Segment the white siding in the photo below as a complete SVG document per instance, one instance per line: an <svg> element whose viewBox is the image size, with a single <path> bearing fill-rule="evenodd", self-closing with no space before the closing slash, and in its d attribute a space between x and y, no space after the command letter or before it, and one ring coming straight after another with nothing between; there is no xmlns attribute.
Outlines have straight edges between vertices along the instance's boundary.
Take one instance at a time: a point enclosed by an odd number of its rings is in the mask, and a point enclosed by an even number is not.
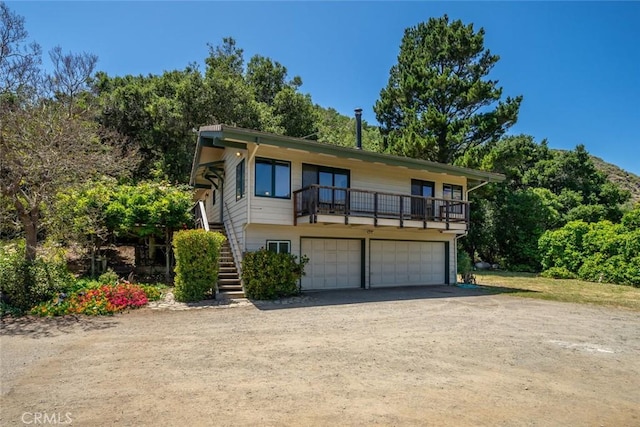
<svg viewBox="0 0 640 427"><path fill-rule="evenodd" d="M205 208L207 215L209 223L220 223L220 210L222 203L219 191L212 186L212 190L206 190L205 204ZM215 190L216 202L214 206L213 202L213 194Z"/></svg>
<svg viewBox="0 0 640 427"><path fill-rule="evenodd" d="M411 179L417 179L435 182L435 197L443 197L443 183L461 185L466 191L466 177L449 175L375 163L368 163L353 159L344 159L320 154L310 153L264 145L259 145L254 156L291 162L291 199L275 199L264 197L258 197L254 196L255 176L255 164L253 160L251 165L250 182L248 182L249 195L251 199L250 206L249 223L288 225L293 225L293 192L302 188L302 167L303 163L346 169L350 170L350 187L355 189L411 195ZM250 148L255 147L250 144Z"/></svg>
<svg viewBox="0 0 640 427"><path fill-rule="evenodd" d="M442 242L449 242L449 281L452 285L456 281L455 262L455 235L442 233L434 230L384 228L323 226L319 224L291 226L280 226L257 224L249 224L245 231L245 251L254 251L265 247L267 240L287 240L291 242L291 252L297 256L301 255L301 238L306 237L343 238L361 239L365 241L365 287L369 288L370 270L370 241L373 239Z"/></svg>
<svg viewBox="0 0 640 427"><path fill-rule="evenodd" d="M219 197L216 204L220 204L220 208L225 210L223 214L226 220L226 225L230 224L228 220L230 217L234 230L226 229L229 240L237 236L239 249L245 247L244 236L244 228L247 222L247 200L249 193L249 181L247 176L248 170L248 160L245 160L245 197L236 201L236 167L242 160L247 158L247 150L226 149L223 158L225 162L225 180L224 185L223 198ZM240 152L240 157L235 154ZM224 201L224 207L222 204L222 198Z"/></svg>
<svg viewBox="0 0 640 427"><path fill-rule="evenodd" d="M291 158L296 156L296 152L280 148L275 149L262 146L258 146L252 160L249 187L249 197L251 197L249 219L251 223L273 224L284 225L293 225L293 191L300 188L301 176L301 164ZM291 162L291 187L290 198L286 199L255 196L255 158L258 157ZM294 183L297 178L298 184Z"/></svg>

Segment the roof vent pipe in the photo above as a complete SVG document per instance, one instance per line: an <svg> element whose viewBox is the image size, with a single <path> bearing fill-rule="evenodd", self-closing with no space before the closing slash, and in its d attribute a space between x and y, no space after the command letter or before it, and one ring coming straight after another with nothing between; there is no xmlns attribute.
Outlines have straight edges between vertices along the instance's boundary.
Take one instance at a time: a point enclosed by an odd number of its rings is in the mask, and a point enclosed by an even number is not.
<svg viewBox="0 0 640 427"><path fill-rule="evenodd" d="M358 150L362 150L362 126L361 122L362 110L361 108L356 108L355 110L356 126L356 147Z"/></svg>

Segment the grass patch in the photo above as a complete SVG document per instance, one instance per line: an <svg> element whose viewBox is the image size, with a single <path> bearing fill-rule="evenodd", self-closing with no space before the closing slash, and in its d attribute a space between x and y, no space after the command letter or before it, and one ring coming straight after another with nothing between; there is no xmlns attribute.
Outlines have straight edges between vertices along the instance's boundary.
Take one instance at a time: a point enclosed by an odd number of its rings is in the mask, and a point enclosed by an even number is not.
<svg viewBox="0 0 640 427"><path fill-rule="evenodd" d="M640 289L629 286L589 282L572 279L559 279L545 278L529 273L495 272L487 272L475 271L476 279L489 293L508 293L514 296L566 302L594 304L604 306L622 308L640 311Z"/></svg>

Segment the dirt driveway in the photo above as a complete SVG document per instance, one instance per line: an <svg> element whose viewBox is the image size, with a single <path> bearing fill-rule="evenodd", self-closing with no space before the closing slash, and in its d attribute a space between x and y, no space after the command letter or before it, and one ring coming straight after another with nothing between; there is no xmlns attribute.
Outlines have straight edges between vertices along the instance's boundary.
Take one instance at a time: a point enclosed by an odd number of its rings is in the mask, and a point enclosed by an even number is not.
<svg viewBox="0 0 640 427"><path fill-rule="evenodd" d="M109 318L52 319L4 322L0 339L2 368L0 404L2 425L37 424L34 417L85 426L106 425L230 425L421 425L640 426L640 313L562 303L538 301L448 287L425 289L362 291L311 295L309 300L297 305L274 304L182 311L154 311L147 309Z"/></svg>

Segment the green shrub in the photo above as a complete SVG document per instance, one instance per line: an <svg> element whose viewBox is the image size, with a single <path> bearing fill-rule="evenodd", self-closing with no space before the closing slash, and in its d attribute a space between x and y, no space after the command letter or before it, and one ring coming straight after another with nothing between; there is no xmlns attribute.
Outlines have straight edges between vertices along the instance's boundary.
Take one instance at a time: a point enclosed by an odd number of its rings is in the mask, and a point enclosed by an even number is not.
<svg viewBox="0 0 640 427"><path fill-rule="evenodd" d="M242 265L242 276L245 293L248 298L260 300L267 300L299 294L298 282L304 273L304 267L308 261L307 257L302 257L299 262L296 255L272 252L264 249L244 254Z"/></svg>
<svg viewBox="0 0 640 427"><path fill-rule="evenodd" d="M7 315L15 316L19 316L22 315L23 311L8 304L1 301L0 302L0 317Z"/></svg>
<svg viewBox="0 0 640 427"><path fill-rule="evenodd" d="M577 275L567 269L563 267L552 267L540 273L540 276L549 278L560 279L573 279L577 278Z"/></svg>
<svg viewBox="0 0 640 427"><path fill-rule="evenodd" d="M68 289L69 292L73 292L83 290L87 290L99 288L101 284L98 280L86 278L80 278L75 281Z"/></svg>
<svg viewBox="0 0 640 427"><path fill-rule="evenodd" d="M217 287L218 273L218 261L220 250L225 238L222 234L198 229L196 230L183 230L174 234L173 245L176 262L175 272L176 272L174 293L176 300L186 302L203 300L206 292Z"/></svg>
<svg viewBox="0 0 640 427"><path fill-rule="evenodd" d="M640 286L640 256L629 260L621 255L616 255L608 258L604 254L598 253L587 258L579 270L578 275L584 280L595 282L611 283L627 285Z"/></svg>
<svg viewBox="0 0 640 427"><path fill-rule="evenodd" d="M39 303L53 298L57 293L65 291L72 286L74 279L67 269L65 260L53 253L38 256L34 262L25 261L25 245L23 240L17 244L0 248L0 290L3 302L19 310L26 311Z"/></svg>
<svg viewBox="0 0 640 427"><path fill-rule="evenodd" d="M473 268L471 258L468 253L462 250L458 250L457 257L457 273L463 275L471 272Z"/></svg>
<svg viewBox="0 0 640 427"><path fill-rule="evenodd" d="M546 231L539 239L538 246L541 258L541 262L544 269L548 269L552 267L561 267L573 272L577 272L583 262L585 255L583 245L583 238L588 233L590 228L588 224L582 221L573 221L568 223L563 227L557 230L551 231Z"/></svg>
<svg viewBox="0 0 640 427"><path fill-rule="evenodd" d="M546 269L543 276L560 278L571 277L566 273L571 273L586 281L640 286L640 230L626 228L624 224L616 224L605 220L589 224L579 221L570 222L560 229L545 232L539 240L539 246L542 256L542 262ZM632 222L631 216L624 216L628 223Z"/></svg>
<svg viewBox="0 0 640 427"><path fill-rule="evenodd" d="M108 268L107 271L102 274L98 277L98 282L102 284L111 284L113 285L117 283L119 279L118 275L110 268Z"/></svg>
<svg viewBox="0 0 640 427"><path fill-rule="evenodd" d="M149 285L141 284L139 286L141 287L146 295L148 300L151 301L156 301L160 299L162 295L162 291L160 290L158 286L153 285Z"/></svg>

